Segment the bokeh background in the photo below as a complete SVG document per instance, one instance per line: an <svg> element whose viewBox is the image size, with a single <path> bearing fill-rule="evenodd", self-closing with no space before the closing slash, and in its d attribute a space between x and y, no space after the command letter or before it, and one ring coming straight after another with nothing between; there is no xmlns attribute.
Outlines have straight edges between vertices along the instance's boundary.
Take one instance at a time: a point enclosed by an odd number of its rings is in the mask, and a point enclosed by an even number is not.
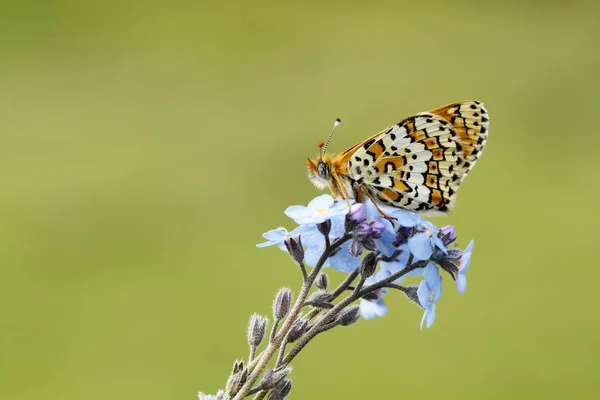
<svg viewBox="0 0 600 400"><path fill-rule="evenodd" d="M251 311L269 314L272 297L279 286L300 287L299 273L282 251L255 248L263 232L278 226L294 227L282 212L290 204L305 204L318 193L305 177L305 157L317 155L317 142L325 137L335 116L344 119L329 149L337 152L409 115L465 98L484 100L491 117L491 134L484 154L461 189L455 211L434 223L456 225L461 245L476 239L466 296L459 296L448 281L433 328L419 331L420 311L397 294L388 296L389 316L333 331L313 342L294 363L292 399L436 398L487 399L524 398L595 398L600 354L598 283L598 184L600 32L598 2L455 1L451 2L343 1L320 2L208 1L1 1L0 6L0 395L1 399L194 399L196 391L214 392L223 385L234 359L246 356L245 327Z"/></svg>

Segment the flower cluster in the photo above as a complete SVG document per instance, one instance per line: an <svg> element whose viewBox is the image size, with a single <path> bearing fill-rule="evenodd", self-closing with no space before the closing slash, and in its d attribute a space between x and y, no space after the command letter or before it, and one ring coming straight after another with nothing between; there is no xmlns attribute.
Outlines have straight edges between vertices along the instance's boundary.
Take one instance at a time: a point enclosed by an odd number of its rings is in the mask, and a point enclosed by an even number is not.
<svg viewBox="0 0 600 400"><path fill-rule="evenodd" d="M456 284L459 293L464 294L466 286L466 274L474 244L472 240L464 251L453 247L456 237L454 227L448 226L439 229L428 221L413 213L398 209L390 211L385 217L371 201L351 204L350 208L343 202L335 202L330 195L325 194L314 199L306 206L291 206L285 211L286 215L294 220L299 226L290 232L281 227L267 232L262 236L269 241L256 246L277 245L286 252L285 242L295 238L304 247L304 262L312 268L316 265L327 244L346 235L352 236L324 262L323 267L330 266L343 273L350 273L360 267L363 253L375 254L379 265L379 271L366 277L364 284L368 287L384 280L390 283L360 298L360 310L363 318L368 319L385 315L388 311L382 297L388 293L386 287L400 286L406 276L423 277L415 294L411 286L402 287L402 291L425 310L422 322L429 328L435 320L435 306L442 293L442 279L439 268L449 273Z"/></svg>
<svg viewBox="0 0 600 400"><path fill-rule="evenodd" d="M456 247L456 234L452 225L439 228L415 214L398 209L382 210L368 200L363 203L336 201L329 195L321 195L305 206L291 206L284 213L299 225L291 231L281 227L262 234L267 241L256 246L261 247L275 245L289 254L302 273L302 285L294 301L291 289L280 288L273 301L271 329L268 334L268 318L257 314L252 315L247 332L249 355L246 361L237 359L224 388L215 395L197 394L200 400L240 400L256 393L254 399L283 400L289 395L293 384L288 378L291 371L290 363L314 337L335 327L352 325L361 318L370 319L388 314L384 299L389 290L397 290L424 310L420 326L430 328L436 318L436 305L442 294L442 272L447 273L454 280L459 293L463 295L466 288L466 276L473 248L473 240L463 251ZM330 288L328 276L321 271L328 266L344 274L345 278L336 288ZM406 277L416 279L415 284L405 284ZM265 368L276 355L273 369ZM266 339L269 344L259 353L259 348Z"/></svg>

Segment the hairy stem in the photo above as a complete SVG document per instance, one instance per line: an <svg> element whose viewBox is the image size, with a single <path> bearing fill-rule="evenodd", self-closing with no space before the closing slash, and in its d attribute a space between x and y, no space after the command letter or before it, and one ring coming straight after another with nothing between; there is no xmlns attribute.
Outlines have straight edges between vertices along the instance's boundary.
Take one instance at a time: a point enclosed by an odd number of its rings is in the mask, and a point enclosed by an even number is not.
<svg viewBox="0 0 600 400"><path fill-rule="evenodd" d="M273 323L273 325L270 334L269 342L273 342L280 320L276 319ZM248 360L251 361L252 361L252 359Z"/></svg>
<svg viewBox="0 0 600 400"><path fill-rule="evenodd" d="M256 348L255 346L251 346L250 349L249 357L248 358L248 362L250 362L254 359L256 350Z"/></svg>
<svg viewBox="0 0 600 400"><path fill-rule="evenodd" d="M308 277L304 282L292 309L288 315L279 331L263 352L258 362L252 371L246 382L232 400L240 400L245 398L248 393L265 369L269 361L273 356L296 319L300 313L304 303L316 278L326 261L332 253L353 236L348 233L333 242L330 246L326 246L324 251L320 258ZM326 243L328 241L326 236Z"/></svg>
<svg viewBox="0 0 600 400"><path fill-rule="evenodd" d="M253 400L262 400L267 395L268 391L264 390L261 390Z"/></svg>
<svg viewBox="0 0 600 400"><path fill-rule="evenodd" d="M374 291L387 286L408 273L416 269L420 268L425 267L428 261L418 261L413 263L413 255L411 254L408 259L405 268L390 276L364 288L359 292L359 297L362 297Z"/></svg>
<svg viewBox="0 0 600 400"><path fill-rule="evenodd" d="M354 295L355 294L359 293L359 292L362 288L366 280L366 278L365 277L361 277L361 278L356 286L353 290Z"/></svg>
<svg viewBox="0 0 600 400"><path fill-rule="evenodd" d="M320 333L323 326L330 323L333 318L347 306L356 300L370 293L383 287L413 270L423 266L423 261L412 263L413 258L412 254L410 254L405 267L400 271L376 283L363 288L364 280L362 279L357 286L349 296L343 299L330 310L322 315L290 351L283 360L282 366L290 363L295 357L316 335Z"/></svg>
<svg viewBox="0 0 600 400"><path fill-rule="evenodd" d="M305 283L308 278L307 271L306 273L306 268L304 264L304 262L298 263L299 266L302 274L302 276Z"/></svg>
<svg viewBox="0 0 600 400"><path fill-rule="evenodd" d="M358 276L360 267L358 267L353 271L352 271L340 285L332 292L332 296L331 300L335 299L347 289L356 278Z"/></svg>
<svg viewBox="0 0 600 400"><path fill-rule="evenodd" d="M275 368L279 367L280 366L284 356L286 347L288 342L288 337L286 334L286 336L282 341L280 347L279 352L275 366Z"/></svg>
<svg viewBox="0 0 600 400"><path fill-rule="evenodd" d="M264 390L262 385L260 385L252 389L248 392L247 396L250 396L257 393L264 391L266 395L267 391L265 390Z"/></svg>

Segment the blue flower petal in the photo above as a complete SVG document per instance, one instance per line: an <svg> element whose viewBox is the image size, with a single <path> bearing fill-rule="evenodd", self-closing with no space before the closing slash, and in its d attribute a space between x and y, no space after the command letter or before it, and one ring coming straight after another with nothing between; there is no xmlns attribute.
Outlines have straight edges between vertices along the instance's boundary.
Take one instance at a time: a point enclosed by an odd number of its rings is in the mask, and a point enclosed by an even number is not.
<svg viewBox="0 0 600 400"><path fill-rule="evenodd" d="M310 201L307 208L311 209L312 210L316 210L320 208L324 208L327 209L331 207L334 203L334 200L332 196L328 194L324 194L317 197Z"/></svg>
<svg viewBox="0 0 600 400"><path fill-rule="evenodd" d="M370 221L379 221L381 218L380 213L377 209L377 208L370 199L368 199L363 203L365 206L365 210L366 218Z"/></svg>
<svg viewBox="0 0 600 400"><path fill-rule="evenodd" d="M410 251L413 255L415 261L428 260L431 256L433 252L430 236L426 233L419 233L411 237L408 241L408 247Z"/></svg>
<svg viewBox="0 0 600 400"><path fill-rule="evenodd" d="M262 236L266 239L270 241L275 241L284 240L288 233L286 229L282 227L277 228L269 231L263 234Z"/></svg>
<svg viewBox="0 0 600 400"><path fill-rule="evenodd" d="M262 236L269 241L255 245L259 248L261 248L273 245L278 245L279 249L285 250L284 242L286 238L291 237L297 235L297 229L293 231L288 233L286 229L282 227L277 228L266 232Z"/></svg>
<svg viewBox="0 0 600 400"><path fill-rule="evenodd" d="M312 213L310 209L304 206L298 205L293 205L295 206L290 206L284 211L285 215L292 219L297 223L300 223L296 220L299 219L304 218L311 215Z"/></svg>
<svg viewBox="0 0 600 400"><path fill-rule="evenodd" d="M315 224L308 224L304 225L301 225L297 227L290 232L290 235L294 236L297 235L303 235L315 233L318 233L318 230Z"/></svg>
<svg viewBox="0 0 600 400"><path fill-rule="evenodd" d="M432 243L445 254L446 254L447 256L448 252L442 240L436 235L435 235L433 236L432 237Z"/></svg>
<svg viewBox="0 0 600 400"><path fill-rule="evenodd" d="M377 281L375 276L371 276L365 280L364 285L365 287L370 285L376 283Z"/></svg>
<svg viewBox="0 0 600 400"><path fill-rule="evenodd" d="M409 227L413 227L420 224L424 220L414 213L398 209L391 212L391 216L397 218L397 222L400 226Z"/></svg>
<svg viewBox="0 0 600 400"><path fill-rule="evenodd" d="M435 234L437 235L439 228L429 221L424 219L421 219L421 227L420 225L421 230L429 230Z"/></svg>
<svg viewBox="0 0 600 400"><path fill-rule="evenodd" d="M380 266L382 271L386 271L391 275L396 273L402 270L403 269L405 264L401 262L397 261L388 262L384 261L380 261ZM403 280L406 275L404 275L400 278L400 282ZM399 282L394 282L397 283Z"/></svg>
<svg viewBox="0 0 600 400"><path fill-rule="evenodd" d="M419 301L420 305L424 308L427 308L430 304L430 289L426 281L422 280L419 285L417 290L417 294Z"/></svg>
<svg viewBox="0 0 600 400"><path fill-rule="evenodd" d="M474 240L471 240L468 245L463 252L464 253L472 252L472 251L474 247Z"/></svg>
<svg viewBox="0 0 600 400"><path fill-rule="evenodd" d="M377 313L377 304L374 302L362 299L360 301L359 307L361 315L364 319L369 320L373 319L376 317Z"/></svg>
<svg viewBox="0 0 600 400"><path fill-rule="evenodd" d="M360 257L356 257L351 255L349 251L349 246L350 242L345 242L334 255L328 260L333 268L341 272L351 272L355 270L360 264Z"/></svg>
<svg viewBox="0 0 600 400"><path fill-rule="evenodd" d="M381 298L380 298L375 301L371 301L362 299L360 301L360 312L363 318L370 320L377 316L382 317L386 315L388 310L387 307Z"/></svg>
<svg viewBox="0 0 600 400"><path fill-rule="evenodd" d="M436 315L436 308L435 304L432 304L430 308L427 310L426 315L427 313L426 322L426 327L429 329L433 323L435 319Z"/></svg>
<svg viewBox="0 0 600 400"><path fill-rule="evenodd" d="M396 233L394 229L393 224L389 221L384 219L379 221L381 223L386 227L382 234L380 238L375 240L376 247L383 255L389 257L393 254L396 249L393 244L396 239Z"/></svg>
<svg viewBox="0 0 600 400"><path fill-rule="evenodd" d="M343 236L343 235L345 231L345 214L334 216L331 219L332 226L331 229L330 234L329 234L332 239L337 238Z"/></svg>
<svg viewBox="0 0 600 400"><path fill-rule="evenodd" d="M406 275L410 276L421 276L424 272L425 268L417 268L411 271Z"/></svg>
<svg viewBox="0 0 600 400"><path fill-rule="evenodd" d="M388 310L383 300L383 295L387 294L387 290L384 288L376 291L377 296L378 296L376 300L370 300L360 299L360 307L361 315L366 319L372 319L376 316L382 317L386 315ZM372 276L365 281L365 286L367 286L377 282L389 276L386 272L380 272L374 277Z"/></svg>
<svg viewBox="0 0 600 400"><path fill-rule="evenodd" d="M387 278L391 275L388 271L381 269L377 272L377 273L369 278L367 278L367 280L371 280L372 283L376 283L381 281L382 280Z"/></svg>
<svg viewBox="0 0 600 400"><path fill-rule="evenodd" d="M428 263L423 274L423 278L428 284L431 288L434 288L440 280L441 280L439 271L436 265L432 262Z"/></svg>
<svg viewBox="0 0 600 400"><path fill-rule="evenodd" d="M386 270L389 275L395 274L405 268L410 253L407 246L403 245L400 249L402 252L395 261L388 262L384 261L380 262L382 272ZM399 279L393 282L398 284L403 281L406 275L404 275ZM414 276L420 275L419 273L412 275L415 270L414 270L406 274ZM422 273L423 268L420 268L421 272Z"/></svg>
<svg viewBox="0 0 600 400"><path fill-rule="evenodd" d="M460 260L459 273L464 275L467 271L469 267L471 255L472 253L470 252L468 253L464 253Z"/></svg>
<svg viewBox="0 0 600 400"><path fill-rule="evenodd" d="M304 247L310 247L320 247L318 248L324 247L324 236L317 230L315 225L314 230L306 232L300 236Z"/></svg>
<svg viewBox="0 0 600 400"><path fill-rule="evenodd" d="M299 224L319 224L326 221L329 217L326 213L320 214L316 214L312 213L306 216L296 218L294 221Z"/></svg>
<svg viewBox="0 0 600 400"><path fill-rule="evenodd" d="M323 252L325 248L324 240L321 246L313 246L306 248L305 253L305 263L311 267L315 267ZM330 259L327 259L323 265L323 268L330 266Z"/></svg>
<svg viewBox="0 0 600 400"><path fill-rule="evenodd" d="M428 315L429 310L427 309L425 309L420 325L420 329L422 330L423 329L423 325Z"/></svg>
<svg viewBox="0 0 600 400"><path fill-rule="evenodd" d="M433 302L434 303L438 302L442 294L443 290L442 282L440 277L439 281L433 289L434 293L434 297Z"/></svg>
<svg viewBox="0 0 600 400"><path fill-rule="evenodd" d="M285 214L299 224L316 224L321 223L329 219L333 216L347 213L348 208L345 202L339 202L334 204L334 198L327 194L325 194L315 198L309 203L308 207L302 206L290 206L285 210Z"/></svg>
<svg viewBox="0 0 600 400"><path fill-rule="evenodd" d="M458 292L463 296L466 288L467 280L465 275L459 273L456 278L456 285Z"/></svg>
<svg viewBox="0 0 600 400"><path fill-rule="evenodd" d="M383 300L383 298L380 298L375 302L376 306L376 315L380 317L386 316L388 309Z"/></svg>
<svg viewBox="0 0 600 400"><path fill-rule="evenodd" d="M330 212L331 212L335 215L346 214L350 211L346 202L342 200L340 200L329 207Z"/></svg>
<svg viewBox="0 0 600 400"><path fill-rule="evenodd" d="M396 235L388 232L389 231L384 231L383 235L378 239L375 240L376 247L378 251L382 253L384 256L388 257L392 256L395 250L393 243L396 239Z"/></svg>
<svg viewBox="0 0 600 400"><path fill-rule="evenodd" d="M312 248L307 248L305 251L304 260L307 265L311 267L314 267L318 261L318 260L320 256L320 252L318 248L314 247Z"/></svg>

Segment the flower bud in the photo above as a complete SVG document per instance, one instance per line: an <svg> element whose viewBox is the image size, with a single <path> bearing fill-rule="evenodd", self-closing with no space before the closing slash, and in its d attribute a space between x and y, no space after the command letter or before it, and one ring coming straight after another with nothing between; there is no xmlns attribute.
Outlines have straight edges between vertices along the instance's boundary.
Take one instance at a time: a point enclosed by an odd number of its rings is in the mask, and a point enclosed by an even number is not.
<svg viewBox="0 0 600 400"><path fill-rule="evenodd" d="M368 301L377 301L379 297L379 295L378 291L372 291L374 292L369 292L360 298Z"/></svg>
<svg viewBox="0 0 600 400"><path fill-rule="evenodd" d="M247 336L249 345L254 348L260 345L265 336L267 322L267 318L261 316L255 313L251 317L248 328Z"/></svg>
<svg viewBox="0 0 600 400"><path fill-rule="evenodd" d="M284 400L288 396L290 392L292 387L292 381L285 379L280 381L275 388L270 391L268 395L267 400Z"/></svg>
<svg viewBox="0 0 600 400"><path fill-rule="evenodd" d="M331 294L324 290L320 290L311 294L305 303L308 305L319 308L333 308L333 306L330 302L331 298Z"/></svg>
<svg viewBox="0 0 600 400"><path fill-rule="evenodd" d="M463 253L462 250L458 249L450 249L452 250L448 250L445 258L450 261L455 261L459 260L462 256Z"/></svg>
<svg viewBox="0 0 600 400"><path fill-rule="evenodd" d="M274 320L278 321L284 318L289 311L291 306L291 290L288 288L282 287L284 288L280 288L276 295L273 305L273 316Z"/></svg>
<svg viewBox="0 0 600 400"><path fill-rule="evenodd" d="M277 385L278 383L289 375L292 369L290 368L280 368L278 369L270 369L265 372L262 380L259 386L261 386L265 389L270 389Z"/></svg>
<svg viewBox="0 0 600 400"><path fill-rule="evenodd" d="M396 234L396 239L393 243L394 246L398 247L402 245L407 243L409 238L412 236L414 229L413 227L408 227L400 226Z"/></svg>
<svg viewBox="0 0 600 400"><path fill-rule="evenodd" d="M243 361L236 361L232 372L227 381L225 391L230 397L235 395L239 391L246 381L248 377L248 369L243 368Z"/></svg>
<svg viewBox="0 0 600 400"><path fill-rule="evenodd" d="M342 326L347 326L353 324L359 320L360 318L359 306L353 306L343 310L338 316L337 319Z"/></svg>
<svg viewBox="0 0 600 400"><path fill-rule="evenodd" d="M378 238L382 235L386 228L384 224L378 221L373 221L370 226L372 230L372 234Z"/></svg>
<svg viewBox="0 0 600 400"><path fill-rule="evenodd" d="M370 224L366 223L362 223L358 225L357 225L353 231L355 237L364 237L369 235L372 233L372 229Z"/></svg>
<svg viewBox="0 0 600 400"><path fill-rule="evenodd" d="M440 262L438 262L438 265L443 269L450 274L453 279L456 280L456 276L459 272L459 268L453 263L447 259L445 259Z"/></svg>
<svg viewBox="0 0 600 400"><path fill-rule="evenodd" d="M198 392L198 399L201 400L223 400L225 397L225 392L222 390L218 390L217 394L215 395L211 395L205 394L201 392Z"/></svg>
<svg viewBox="0 0 600 400"><path fill-rule="evenodd" d="M364 247L360 240L352 240L350 243L349 248L349 252L351 256L357 257L361 255L364 250Z"/></svg>
<svg viewBox="0 0 600 400"><path fill-rule="evenodd" d="M329 235L329 232L330 234L332 223L331 225L331 220L327 220L317 225L318 230L325 236Z"/></svg>
<svg viewBox="0 0 600 400"><path fill-rule="evenodd" d="M236 360L232 369L232 374L238 373L244 369L244 361L242 360Z"/></svg>
<svg viewBox="0 0 600 400"><path fill-rule="evenodd" d="M439 229L438 234L438 236L442 241L445 247L453 243L456 239L455 229L454 226L447 225Z"/></svg>
<svg viewBox="0 0 600 400"><path fill-rule="evenodd" d="M308 321L303 318L299 318L294 321L287 335L287 339L290 343L295 341L299 339L306 331L308 325Z"/></svg>
<svg viewBox="0 0 600 400"><path fill-rule="evenodd" d="M328 288L328 276L325 274L321 272L317 277L314 284L315 284L316 287L323 290L327 290Z"/></svg>
<svg viewBox="0 0 600 400"><path fill-rule="evenodd" d="M371 277L375 271L378 262L377 257L377 253L373 252L369 252L363 259L361 263L360 270L360 274L365 278Z"/></svg>
<svg viewBox="0 0 600 400"><path fill-rule="evenodd" d="M366 217L366 210L364 204L360 203L356 203L351 205L349 211L347 215L347 219L351 220L357 224L359 224L365 221Z"/></svg>
<svg viewBox="0 0 600 400"><path fill-rule="evenodd" d="M417 292L418 290L418 286L407 286L409 287L405 287L402 291L407 298L411 301L417 304L418 306L422 308L422 306L419 301Z"/></svg>
<svg viewBox="0 0 600 400"><path fill-rule="evenodd" d="M294 261L299 264L303 263L304 259L304 249L302 245L301 238L300 236L296 236L285 239L284 243L288 252Z"/></svg>

